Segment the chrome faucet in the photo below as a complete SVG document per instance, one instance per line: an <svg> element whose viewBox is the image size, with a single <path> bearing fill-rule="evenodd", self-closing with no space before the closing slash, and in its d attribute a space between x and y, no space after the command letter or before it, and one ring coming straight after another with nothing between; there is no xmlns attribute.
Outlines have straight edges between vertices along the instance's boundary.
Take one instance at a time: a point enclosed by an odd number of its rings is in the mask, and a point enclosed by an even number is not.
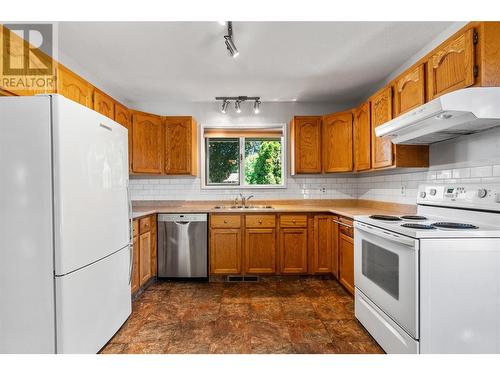
<svg viewBox="0 0 500 375"><path fill-rule="evenodd" d="M250 195L246 197L241 193L239 193L241 201L242 206L246 206L249 200L254 197L254 195Z"/></svg>

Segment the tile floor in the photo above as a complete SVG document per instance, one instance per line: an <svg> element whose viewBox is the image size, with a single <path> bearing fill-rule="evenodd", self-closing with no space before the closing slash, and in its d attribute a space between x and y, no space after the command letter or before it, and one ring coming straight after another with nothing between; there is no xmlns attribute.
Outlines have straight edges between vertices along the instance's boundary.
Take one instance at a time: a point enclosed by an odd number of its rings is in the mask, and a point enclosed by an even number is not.
<svg viewBox="0 0 500 375"><path fill-rule="evenodd" d="M250 283L180 283L157 281L133 302L133 312L129 319L100 353L325 353L383 353L383 351L360 324L354 319L353 299L336 280L317 278L295 278L291 279L273 279Z"/></svg>

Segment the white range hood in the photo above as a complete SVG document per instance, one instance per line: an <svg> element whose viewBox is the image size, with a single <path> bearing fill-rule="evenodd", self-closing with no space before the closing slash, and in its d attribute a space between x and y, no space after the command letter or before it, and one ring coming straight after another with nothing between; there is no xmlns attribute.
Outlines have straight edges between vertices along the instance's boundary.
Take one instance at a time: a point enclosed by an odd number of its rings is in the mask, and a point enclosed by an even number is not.
<svg viewBox="0 0 500 375"><path fill-rule="evenodd" d="M481 87L477 88L466 88L443 95L374 129L377 137L389 136L394 144L430 144L463 135L479 132L500 125L500 87Z"/></svg>

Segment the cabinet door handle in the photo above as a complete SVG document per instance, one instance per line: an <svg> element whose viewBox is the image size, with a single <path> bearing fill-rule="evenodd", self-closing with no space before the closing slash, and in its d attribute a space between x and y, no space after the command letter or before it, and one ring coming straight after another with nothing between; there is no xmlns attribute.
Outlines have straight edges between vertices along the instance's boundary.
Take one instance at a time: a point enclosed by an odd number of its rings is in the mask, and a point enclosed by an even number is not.
<svg viewBox="0 0 500 375"><path fill-rule="evenodd" d="M345 223L332 219L333 222L338 224L349 228L353 228L353 226L351 225L349 225Z"/></svg>

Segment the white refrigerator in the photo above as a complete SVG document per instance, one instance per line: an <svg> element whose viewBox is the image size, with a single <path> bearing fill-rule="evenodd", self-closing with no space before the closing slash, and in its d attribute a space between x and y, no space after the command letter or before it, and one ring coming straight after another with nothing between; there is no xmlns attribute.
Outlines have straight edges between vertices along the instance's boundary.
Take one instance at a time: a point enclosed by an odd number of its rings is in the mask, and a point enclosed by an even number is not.
<svg viewBox="0 0 500 375"><path fill-rule="evenodd" d="M128 197L128 151L127 130L119 124L92 110L58 95L45 95L28 97L0 97L0 353L97 353L117 331L131 313L131 295L130 290L132 247L130 243L130 201Z"/></svg>

